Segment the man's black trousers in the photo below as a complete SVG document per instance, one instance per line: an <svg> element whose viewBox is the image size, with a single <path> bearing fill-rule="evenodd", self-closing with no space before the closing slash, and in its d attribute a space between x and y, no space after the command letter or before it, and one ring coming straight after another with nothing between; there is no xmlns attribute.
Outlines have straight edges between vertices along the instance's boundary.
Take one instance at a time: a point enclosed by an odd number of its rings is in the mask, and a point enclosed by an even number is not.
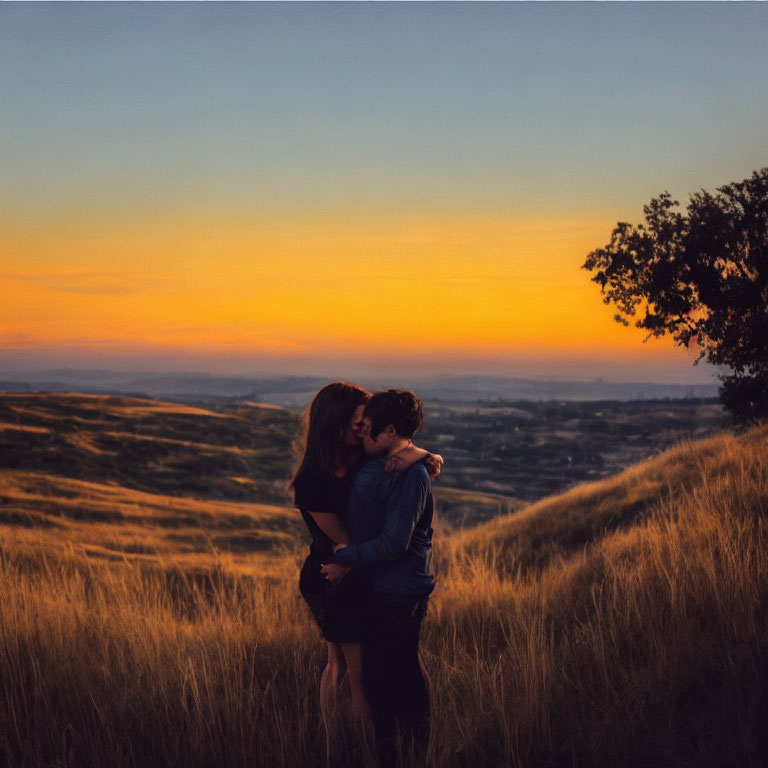
<svg viewBox="0 0 768 768"><path fill-rule="evenodd" d="M418 648L421 626L427 610L427 598L392 598L374 594L372 599L368 633L363 644L363 682L375 729L377 749L381 768L424 765L430 729L430 705L428 692L418 657Z"/></svg>

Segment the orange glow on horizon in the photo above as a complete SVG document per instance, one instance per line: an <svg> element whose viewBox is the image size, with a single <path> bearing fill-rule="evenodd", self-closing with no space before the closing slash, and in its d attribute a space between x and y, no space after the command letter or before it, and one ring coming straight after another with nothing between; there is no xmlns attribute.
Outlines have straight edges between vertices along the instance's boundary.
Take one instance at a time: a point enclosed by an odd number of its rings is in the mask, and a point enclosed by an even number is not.
<svg viewBox="0 0 768 768"><path fill-rule="evenodd" d="M580 267L587 253L609 239L611 219L564 217L519 218L498 216L450 217L310 217L274 219L243 217L145 222L19 228L3 235L0 245L5 256L0 278L3 293L14 298L1 309L0 347L20 349L65 344L110 348L124 346L290 356L357 353L449 356L466 359L497 358L508 354L634 356L645 334L614 323L611 309L602 304L598 289Z"/></svg>

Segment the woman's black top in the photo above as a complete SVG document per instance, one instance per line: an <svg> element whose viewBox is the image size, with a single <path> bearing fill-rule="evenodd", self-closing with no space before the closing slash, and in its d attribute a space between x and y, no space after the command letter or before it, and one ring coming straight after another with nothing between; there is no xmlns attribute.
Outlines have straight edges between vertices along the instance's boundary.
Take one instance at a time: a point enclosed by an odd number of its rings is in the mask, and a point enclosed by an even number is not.
<svg viewBox="0 0 768 768"><path fill-rule="evenodd" d="M337 477L334 473L324 471L314 465L307 465L294 480L294 501L301 513L312 539L309 553L327 563L333 555L333 543L323 532L314 520L310 512L336 514L343 526L346 515L348 503L356 472L350 469L344 477Z"/></svg>
<svg viewBox="0 0 768 768"><path fill-rule="evenodd" d="M314 466L306 466L294 481L294 500L301 513L312 538L309 554L302 568L299 581L299 588L326 640L339 643L360 643L365 630L363 609L368 593L368 575L359 571L348 573L337 586L325 580L320 571L321 565L330 561L333 556L333 543L323 532L314 520L310 512L336 514L343 526L346 517L349 498L356 474L356 468L349 470L343 478Z"/></svg>

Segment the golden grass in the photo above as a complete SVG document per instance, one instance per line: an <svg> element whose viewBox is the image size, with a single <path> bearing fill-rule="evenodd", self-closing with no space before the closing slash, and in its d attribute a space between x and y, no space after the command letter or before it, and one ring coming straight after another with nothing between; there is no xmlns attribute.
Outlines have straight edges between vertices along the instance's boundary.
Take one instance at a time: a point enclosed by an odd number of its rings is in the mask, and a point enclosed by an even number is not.
<svg viewBox="0 0 768 768"><path fill-rule="evenodd" d="M236 576L210 558L205 578L195 578L178 568L144 570L137 565L95 566L78 554L41 560L33 570L28 559L11 556L3 547L1 583L6 595L2 628L3 658L2 749L9 765L211 765L282 764L298 758L311 765L312 737L298 740L286 723L306 734L317 730L308 717L317 672L315 665L316 640L308 628L291 585L296 562L284 558L282 573L273 578Z"/></svg>
<svg viewBox="0 0 768 768"><path fill-rule="evenodd" d="M433 696L451 705L436 709L436 727L440 733L461 733L459 750L475 765L499 744L498 761L518 765L762 765L768 756L759 731L767 711L765 694L768 590L768 430L762 427L741 438L727 436L679 447L611 479L535 505L514 518L495 522L447 542L445 587L439 603L439 621L430 623L424 648L431 667ZM436 740L437 763L452 762L451 746ZM539 554L531 556L525 547L538 543ZM609 516L605 498L616 498Z"/></svg>
<svg viewBox="0 0 768 768"><path fill-rule="evenodd" d="M429 757L434 766L756 766L768 762L763 726L768 712L766 648L768 641L768 426L737 437L727 435L678 447L613 478L538 503L512 516L443 538L438 549L439 585L424 631L423 658L433 697L433 734ZM171 557L106 563L77 547L52 549L48 539L12 540L6 526L0 547L0 588L4 597L0 627L0 754L13 766L310 766L322 764L323 747L316 693L323 647L296 592L299 554L274 555L267 572L260 554L236 568L231 555L198 553L194 570Z"/></svg>
<svg viewBox="0 0 768 768"><path fill-rule="evenodd" d="M285 551L294 549L303 527L295 509L273 505L196 499L141 492L123 487L31 472L6 471L0 471L0 522L14 523L2 528L6 545L32 554L51 555L76 551L88 557L149 564L172 559L177 566L186 569L208 569L212 560L226 555L229 567L239 571L252 571L255 563L270 564L281 559ZM265 553L258 561L254 561L254 552Z"/></svg>
<svg viewBox="0 0 768 768"><path fill-rule="evenodd" d="M285 410L233 405L221 413L208 409L131 397L70 394L0 393L0 465L18 472L29 471L103 483L112 483L167 496L193 496L215 500L288 504L287 481L290 476L292 460L287 450L297 425L297 415ZM239 479L247 476L251 482L244 484Z"/></svg>
<svg viewBox="0 0 768 768"><path fill-rule="evenodd" d="M28 425L15 424L6 422L0 422L0 431L11 430L36 434L45 434L50 433L50 429L45 427L39 427Z"/></svg>
<svg viewBox="0 0 768 768"><path fill-rule="evenodd" d="M45 414L47 401L59 408L63 403L75 407L86 406L91 410L97 408L100 413L107 415L116 415L129 417L133 419L157 414L202 416L227 419L232 416L200 407L121 395L117 396L76 392L35 393L36 406L32 407L15 405L13 401L26 402L31 398L29 393L2 392L4 398L14 411L20 414L33 415Z"/></svg>

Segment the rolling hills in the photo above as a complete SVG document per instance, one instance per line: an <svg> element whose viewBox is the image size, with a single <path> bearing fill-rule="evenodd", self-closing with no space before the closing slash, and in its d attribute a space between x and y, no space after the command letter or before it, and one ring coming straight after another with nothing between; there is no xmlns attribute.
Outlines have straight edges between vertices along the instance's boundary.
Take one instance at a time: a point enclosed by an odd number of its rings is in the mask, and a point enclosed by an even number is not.
<svg viewBox="0 0 768 768"><path fill-rule="evenodd" d="M435 548L440 572L421 646L434 704L430 762L436 766L722 766L768 766L768 744L764 734L768 703L768 425L737 435L728 433L678 445L612 477L579 486L502 516L508 499L454 490L456 504L485 505L494 518L472 528L439 530ZM255 500L182 497L128 486L122 474L104 478L45 473L44 455L55 448L34 442L36 467L6 469L0 482L3 510L14 513L0 525L0 588L4 596L0 626L0 755L9 766L311 766L325 764L316 679L323 659L322 644L295 589L302 545L280 504L259 506ZM83 424L96 418L80 411L70 439L54 438L96 461L104 447ZM42 417L4 412L3 440L20 441L29 432L15 427L50 428ZM206 419L205 446L240 444L214 435L227 414L186 414ZM243 465L233 465L225 485L234 493ZM239 461L254 462L262 447L257 441ZM121 430L140 433L136 446L149 435L138 422ZM228 536L246 539L242 550L225 544ZM248 419L275 415L253 408ZM117 417L103 402L105 422ZM60 500L57 509L45 507L46 498ZM185 414L165 413L171 424Z"/></svg>
<svg viewBox="0 0 768 768"><path fill-rule="evenodd" d="M51 394L4 393L0 398L0 468L30 471L102 483L113 483L144 492L235 501L255 501L280 504L288 501L287 482L293 462L290 447L299 423L299 414L270 406L246 403L221 410L137 398L73 393Z"/></svg>
<svg viewBox="0 0 768 768"><path fill-rule="evenodd" d="M171 552L177 543L179 551L205 552L214 549L244 553L285 545L286 537L303 530L288 486L295 461L293 446L301 423L299 413L265 404L245 402L210 408L131 397L72 393L0 393L0 522L52 531L67 525L83 543L124 556ZM438 487L443 517L453 524L483 520L517 509L522 503L507 495ZM110 546L99 543L110 529L115 533ZM142 526L152 526L150 536Z"/></svg>

